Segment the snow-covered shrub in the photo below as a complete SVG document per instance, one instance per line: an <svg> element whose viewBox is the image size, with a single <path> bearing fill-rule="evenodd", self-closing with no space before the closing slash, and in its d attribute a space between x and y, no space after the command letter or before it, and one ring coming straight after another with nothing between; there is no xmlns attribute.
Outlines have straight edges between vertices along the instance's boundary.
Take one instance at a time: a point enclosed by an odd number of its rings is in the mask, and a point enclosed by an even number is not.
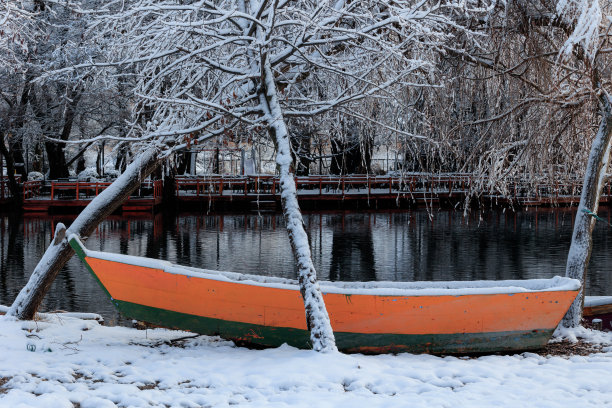
<svg viewBox="0 0 612 408"><path fill-rule="evenodd" d="M106 177L113 178L118 178L121 173L117 170L113 168L107 167L104 171Z"/></svg>
<svg viewBox="0 0 612 408"><path fill-rule="evenodd" d="M99 176L95 168L91 167L89 167L84 170L78 174L78 180L81 181L97 181L99 177Z"/></svg>
<svg viewBox="0 0 612 408"><path fill-rule="evenodd" d="M44 180L44 176L42 173L35 171L33 171L28 173L28 180L31 181L39 181Z"/></svg>

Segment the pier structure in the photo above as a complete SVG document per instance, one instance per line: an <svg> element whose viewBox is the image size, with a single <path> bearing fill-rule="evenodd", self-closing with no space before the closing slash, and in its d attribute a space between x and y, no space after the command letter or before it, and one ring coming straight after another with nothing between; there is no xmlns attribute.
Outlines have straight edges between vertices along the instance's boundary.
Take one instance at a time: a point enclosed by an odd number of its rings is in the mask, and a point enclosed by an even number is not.
<svg viewBox="0 0 612 408"><path fill-rule="evenodd" d="M295 180L300 205L307 210L342 209L389 209L419 207L443 207L456 206L471 200L503 206L510 205L519 207L540 206L561 206L576 205L579 201L582 184L580 180L568 182L534 184L526 181L514 180L506 183L506 191L493 190L482 192L482 188L475 188L483 181L466 174L422 174L413 173L401 175L348 175L344 176L324 175L298 176ZM180 176L175 178L174 201L179 208L203 207L209 210L263 210L278 211L282 205L278 177L271 175L248 175L242 176L220 175ZM110 185L110 181L57 180L53 181L29 181L22 183L23 211L27 213L47 212L51 213L78 212L96 196ZM121 207L121 212L153 212L163 204L163 180L144 181L141 186ZM0 185L0 200L6 201L11 198L7 180L3 179ZM607 184L601 198L602 204L611 201L612 186Z"/></svg>

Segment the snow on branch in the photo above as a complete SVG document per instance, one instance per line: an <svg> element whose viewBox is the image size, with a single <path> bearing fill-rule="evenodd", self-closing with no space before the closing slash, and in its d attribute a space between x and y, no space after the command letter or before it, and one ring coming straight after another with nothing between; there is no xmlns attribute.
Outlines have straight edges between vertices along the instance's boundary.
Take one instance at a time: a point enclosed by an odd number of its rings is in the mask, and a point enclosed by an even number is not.
<svg viewBox="0 0 612 408"><path fill-rule="evenodd" d="M445 48L441 45L460 33L470 35L457 17L467 13L488 12L494 3L413 2L359 1L312 2L308 1L245 3L237 0L179 2L171 0L123 0L108 2L94 18L91 33L98 46L106 52L104 56L72 68L83 69L92 67L131 73L136 78L134 113L153 112L143 131L153 140L163 136L174 146L181 143L181 134L206 134L226 133L230 121L245 131L261 127L265 120L257 95L262 67L256 56L265 55L273 69L281 96L280 103L290 116L312 117L343 106L358 109L364 99L382 97L392 99L397 90L407 86L428 87L437 85L433 73L438 55Z"/></svg>
<svg viewBox="0 0 612 408"><path fill-rule="evenodd" d="M594 59L599 49L600 36L600 32L603 20L603 13L598 0L560 0L557 4L557 12L560 17L566 20L571 28L571 33L560 50L560 55L564 58L570 56L575 46L581 45L590 59Z"/></svg>
<svg viewBox="0 0 612 408"><path fill-rule="evenodd" d="M0 68L10 69L14 71L19 71L22 67L22 62L18 55L27 53L29 40L32 36L34 31L32 11L26 8L26 2L19 0L0 0Z"/></svg>

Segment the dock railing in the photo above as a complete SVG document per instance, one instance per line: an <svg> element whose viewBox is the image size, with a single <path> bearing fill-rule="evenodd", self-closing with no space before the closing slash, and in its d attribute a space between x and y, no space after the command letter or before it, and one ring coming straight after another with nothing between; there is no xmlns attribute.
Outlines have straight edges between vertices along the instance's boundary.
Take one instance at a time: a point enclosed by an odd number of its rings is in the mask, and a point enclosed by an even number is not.
<svg viewBox="0 0 612 408"><path fill-rule="evenodd" d="M445 174L409 173L402 175L348 175L344 176L328 175L296 176L295 181L299 196L317 196L323 199L335 197L345 198L353 195L388 196L396 195L414 199L445 198L460 198L479 190L479 196L484 198L513 200L520 203L578 201L582 185L579 179L551 182L535 182L519 179L508 180L503 191L492 187L487 187L487 180L477 178L469 174L456 173ZM277 196L279 192L279 177L271 175L254 175L240 176L209 175L205 176L179 176L176 180L176 197L199 197L263 195ZM602 199L607 200L612 194L612 186L608 182L602 195Z"/></svg>
<svg viewBox="0 0 612 408"><path fill-rule="evenodd" d="M23 200L30 199L40 195L43 187L43 183L42 179L37 181L27 181L23 183ZM3 183L2 190L4 193L4 179L2 181Z"/></svg>
<svg viewBox="0 0 612 408"><path fill-rule="evenodd" d="M481 191L486 190L486 180L475 178L468 174L439 174L412 173L401 175L349 175L345 176L325 175L299 176L294 179L299 197L309 197L320 199L341 199L359 196L388 197L399 196L411 199L451 198L458 199L472 193L476 189ZM205 176L180 176L176 178L176 196L194 198L262 195L277 198L280 193L279 178L273 175L230 176L224 175L209 175ZM504 192L493 189L478 194L482 197L494 199L501 198L527 204L563 202L578 202L582 185L580 179L535 183L527 180L515 179L506 182ZM24 200L49 199L53 201L70 199L85 200L93 198L109 186L112 182L104 181L54 180L56 181L30 181L22 183ZM143 181L140 188L132 195L131 199L152 198L160 201L163 193L163 180ZM602 196L603 201L612 200L612 186L609 182L605 187ZM0 194L10 194L8 190L8 179L2 178L0 188Z"/></svg>
<svg viewBox="0 0 612 408"><path fill-rule="evenodd" d="M72 199L77 200L90 199L98 195L113 183L109 181L103 181L54 180L46 182L38 181L28 181L23 183L23 200L40 199L49 199L53 201L58 200ZM163 193L163 180L155 180L142 182L140 189L136 190L130 198L141 198L146 197L161 198Z"/></svg>

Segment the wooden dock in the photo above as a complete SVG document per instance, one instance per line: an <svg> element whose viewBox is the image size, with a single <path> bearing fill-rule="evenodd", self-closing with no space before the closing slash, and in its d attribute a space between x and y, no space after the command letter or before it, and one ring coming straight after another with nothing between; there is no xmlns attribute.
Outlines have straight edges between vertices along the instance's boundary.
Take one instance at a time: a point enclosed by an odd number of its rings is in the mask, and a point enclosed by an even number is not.
<svg viewBox="0 0 612 408"><path fill-rule="evenodd" d="M480 181L469 175L459 174L437 175L409 174L401 176L356 175L344 176L300 176L295 179L300 204L304 210L341 209L367 210L372 209L397 209L423 206L432 207L455 207L464 203L469 199L492 205L525 207L534 206L565 206L578 205L582 181L550 184L530 184L518 180L508 183L506 192L488 191L475 197L472 193ZM208 176L177 176L175 188L176 201L178 209L205 208L212 210L237 210L278 211L281 207L279 178L271 175L249 176L212 175ZM27 213L77 213L112 182L64 180L60 181L30 181L23 183L23 210ZM152 212L162 204L163 181L146 181L121 207L122 213ZM602 204L612 201L612 186L608 183L601 198ZM0 186L0 198L10 199L6 180Z"/></svg>
<svg viewBox="0 0 612 408"><path fill-rule="evenodd" d="M78 212L88 205L95 197L109 186L112 182L56 181L28 181L23 184L23 210L27 213L71 213ZM121 207L121 212L125 213L136 212L153 212L162 202L162 193L163 183L160 179L156 181L143 182L140 187Z"/></svg>
<svg viewBox="0 0 612 408"><path fill-rule="evenodd" d="M432 206L436 207L455 206L464 202L471 193L477 180L468 175L433 175L411 174L413 175L395 176L353 175L349 176L305 176L296 178L296 186L300 205L306 209L353 208L353 209L404 208L419 206ZM252 208L260 210L280 208L279 179L274 176L211 176L207 177L178 177L176 185L176 196L180 204L187 205L198 203L216 209L227 207ZM576 205L580 199L581 181L565 183L530 185L518 181L510 183L507 192L490 191L473 198L485 203L493 203L497 205L532 206L561 206ZM608 184L601 199L602 204L608 202L611 196L611 188Z"/></svg>

